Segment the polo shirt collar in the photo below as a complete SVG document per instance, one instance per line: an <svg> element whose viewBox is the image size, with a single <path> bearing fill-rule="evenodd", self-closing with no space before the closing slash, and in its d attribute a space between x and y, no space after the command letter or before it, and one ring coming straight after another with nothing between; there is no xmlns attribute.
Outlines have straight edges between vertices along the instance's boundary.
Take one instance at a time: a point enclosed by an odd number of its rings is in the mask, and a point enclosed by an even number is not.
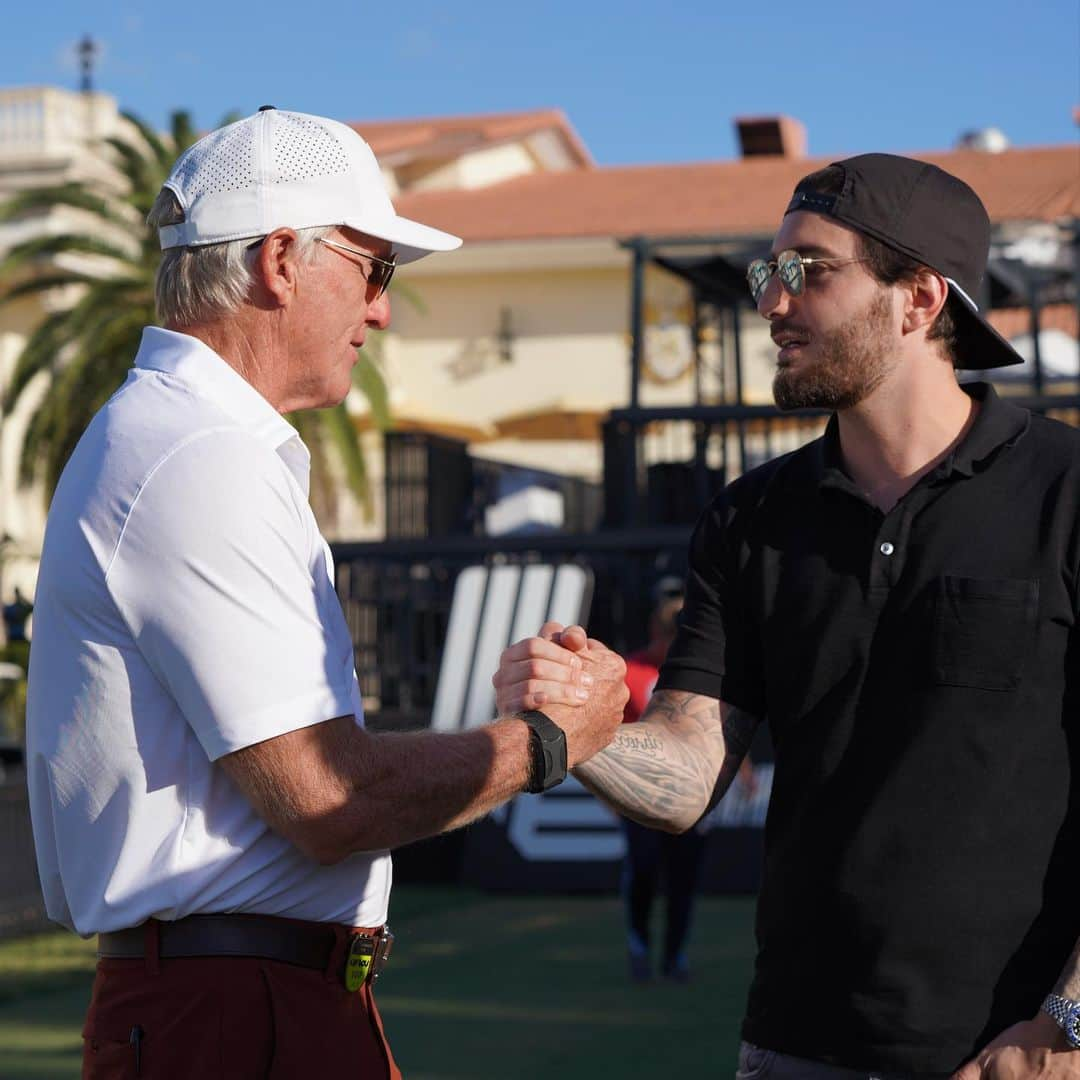
<svg viewBox="0 0 1080 1080"><path fill-rule="evenodd" d="M979 465L1004 445L1012 445L1027 429L1031 418L1028 411L1000 398L991 384L983 382L962 384L961 389L980 404L980 409L970 429L962 441L929 475L944 479L954 472L971 477ZM844 470L839 434L838 418L835 413L829 419L821 443L821 486L854 490L850 479Z"/></svg>
<svg viewBox="0 0 1080 1080"><path fill-rule="evenodd" d="M309 456L296 431L251 384L204 342L193 336L157 327L145 327L134 364L136 368L171 374L193 384L243 427L250 431L284 457L290 465L295 452L290 450L283 453L284 447L293 440L309 462Z"/></svg>
<svg viewBox="0 0 1080 1080"><path fill-rule="evenodd" d="M979 465L1004 445L1011 445L1026 432L1030 422L1030 412L1000 398L991 384L983 382L972 382L961 387L980 407L978 414L964 439L941 464L936 472L943 477L954 471L971 477Z"/></svg>
<svg viewBox="0 0 1080 1080"><path fill-rule="evenodd" d="M261 394L215 351L196 337L158 327L145 327L135 361L135 368L171 374L193 385L244 428L252 433L277 453L307 496L310 480L310 454L294 427L285 420Z"/></svg>

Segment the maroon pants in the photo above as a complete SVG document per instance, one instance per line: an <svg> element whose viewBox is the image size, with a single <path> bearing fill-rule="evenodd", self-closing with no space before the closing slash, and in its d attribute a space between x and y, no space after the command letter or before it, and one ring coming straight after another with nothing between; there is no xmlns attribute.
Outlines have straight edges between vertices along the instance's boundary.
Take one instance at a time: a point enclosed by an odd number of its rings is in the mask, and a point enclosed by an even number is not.
<svg viewBox="0 0 1080 1080"><path fill-rule="evenodd" d="M336 1080L400 1080L401 1075L390 1051L369 982L358 992L346 991L340 973L344 960L345 934L325 972L257 958L221 957L166 959L100 958L84 1030L83 1077L98 1080L141 1076L153 1080L285 1080L327 1077Z"/></svg>

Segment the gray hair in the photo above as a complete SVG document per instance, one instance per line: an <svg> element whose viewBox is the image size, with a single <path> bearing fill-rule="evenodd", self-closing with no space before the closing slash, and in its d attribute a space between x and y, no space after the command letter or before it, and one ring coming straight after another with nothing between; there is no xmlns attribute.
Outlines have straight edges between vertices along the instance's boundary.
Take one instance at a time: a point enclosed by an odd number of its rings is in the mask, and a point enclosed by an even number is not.
<svg viewBox="0 0 1080 1080"><path fill-rule="evenodd" d="M170 248L163 252L155 279L155 304L161 323L179 326L195 325L235 314L249 297L253 280L250 250L257 237L205 245ZM153 229L184 222L184 211L172 189L162 187L147 217L147 224ZM301 262L310 262L315 257L317 240L334 232L335 225L296 230L298 238L297 252Z"/></svg>

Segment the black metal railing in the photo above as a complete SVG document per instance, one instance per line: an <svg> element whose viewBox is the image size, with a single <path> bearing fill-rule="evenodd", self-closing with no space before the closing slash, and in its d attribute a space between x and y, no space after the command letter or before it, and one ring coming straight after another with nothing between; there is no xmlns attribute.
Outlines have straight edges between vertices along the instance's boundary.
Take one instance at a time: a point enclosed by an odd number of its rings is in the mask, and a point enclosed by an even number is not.
<svg viewBox="0 0 1080 1080"><path fill-rule="evenodd" d="M534 485L556 492L562 497L564 531L585 532L595 528L601 516L602 500L599 485L583 478L471 456L465 442L426 433L388 433L384 439L386 532L388 538L434 538L452 536L482 536L486 533L485 510L513 489Z"/></svg>
<svg viewBox="0 0 1080 1080"><path fill-rule="evenodd" d="M338 591L355 648L357 672L367 714L380 727L413 727L425 725L432 706L456 578L464 567L476 564L579 561L593 569L594 586L589 625L592 632L620 652L641 645L645 639L651 588L661 573L684 573L689 528L677 527L526 537L470 537L334 544Z"/></svg>
<svg viewBox="0 0 1080 1080"><path fill-rule="evenodd" d="M829 414L810 410L785 413L770 405L690 405L613 409L604 427L604 523L609 527L692 523L709 500L733 479L775 457L794 450L821 434ZM1080 426L1080 394L1018 394L1014 392L1003 395L1016 404L1074 426Z"/></svg>

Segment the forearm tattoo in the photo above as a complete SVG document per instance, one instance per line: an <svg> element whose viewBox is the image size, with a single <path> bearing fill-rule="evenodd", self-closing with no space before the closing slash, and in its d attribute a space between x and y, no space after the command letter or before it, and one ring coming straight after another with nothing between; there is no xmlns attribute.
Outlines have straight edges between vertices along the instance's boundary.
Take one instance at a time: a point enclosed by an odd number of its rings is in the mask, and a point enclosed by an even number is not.
<svg viewBox="0 0 1080 1080"><path fill-rule="evenodd" d="M680 691L659 691L653 695L640 722L622 727L607 748L574 770L578 780L622 814L650 827L682 830L690 827L722 796L732 782L749 747L759 719L736 708L725 708L722 719L720 703L716 699Z"/></svg>

